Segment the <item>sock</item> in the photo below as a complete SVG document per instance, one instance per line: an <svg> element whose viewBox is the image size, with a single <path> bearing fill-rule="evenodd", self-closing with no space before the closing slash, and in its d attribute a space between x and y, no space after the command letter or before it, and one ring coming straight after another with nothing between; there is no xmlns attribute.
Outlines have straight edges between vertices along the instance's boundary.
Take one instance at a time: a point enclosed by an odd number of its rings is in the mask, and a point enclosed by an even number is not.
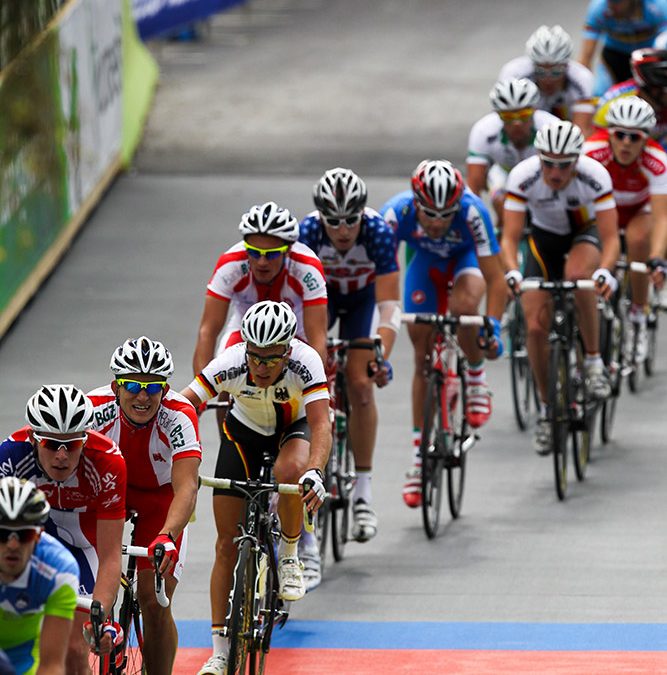
<svg viewBox="0 0 667 675"><path fill-rule="evenodd" d="M544 418L547 417L547 405L544 401L540 401L540 417Z"/></svg>
<svg viewBox="0 0 667 675"><path fill-rule="evenodd" d="M484 384L486 381L484 366L484 360L483 360L476 364L469 364L465 374L467 384L474 385Z"/></svg>
<svg viewBox="0 0 667 675"><path fill-rule="evenodd" d="M283 530L281 533L281 538L279 548L279 557L297 558L298 543L300 538L300 534L295 537L288 537Z"/></svg>
<svg viewBox="0 0 667 675"><path fill-rule="evenodd" d="M412 436L413 442L413 464L416 466L421 466L420 443L421 445L421 429L417 428L413 428Z"/></svg>
<svg viewBox="0 0 667 675"><path fill-rule="evenodd" d="M597 354L586 354L585 359L584 366L586 367L599 366L603 366L603 361L600 354L596 353Z"/></svg>
<svg viewBox="0 0 667 675"><path fill-rule="evenodd" d="M643 305L637 305L633 303L631 307L628 315L631 322L641 325L646 325L646 316Z"/></svg>
<svg viewBox="0 0 667 675"><path fill-rule="evenodd" d="M212 634L213 654L217 655L221 654L227 657L229 650L229 642L227 638L222 635L223 626L214 624L211 630Z"/></svg>
<svg viewBox="0 0 667 675"><path fill-rule="evenodd" d="M370 504L372 499L371 492L371 483L372 471L369 469L356 469L356 481L353 498L353 503L355 503L359 500L363 500L366 504Z"/></svg>

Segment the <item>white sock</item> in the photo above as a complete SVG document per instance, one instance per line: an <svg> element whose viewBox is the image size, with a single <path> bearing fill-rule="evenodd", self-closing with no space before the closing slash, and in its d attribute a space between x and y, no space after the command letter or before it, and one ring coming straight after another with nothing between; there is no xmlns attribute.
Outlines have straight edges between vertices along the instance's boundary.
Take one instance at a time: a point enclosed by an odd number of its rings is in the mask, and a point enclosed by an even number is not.
<svg viewBox="0 0 667 675"><path fill-rule="evenodd" d="M486 381L486 377L484 367L484 359L480 363L473 365L474 364L469 364L465 374L466 383L470 385L475 385L484 384Z"/></svg>
<svg viewBox="0 0 667 675"><path fill-rule="evenodd" d="M300 535L294 538L286 536L285 532L281 532L281 536L279 548L279 558L285 557L294 558L298 558L298 544L300 537Z"/></svg>
<svg viewBox="0 0 667 675"><path fill-rule="evenodd" d="M227 656L229 651L229 642L227 638L222 635L223 625L214 625L212 628L212 633L213 655L221 655Z"/></svg>
<svg viewBox="0 0 667 675"><path fill-rule="evenodd" d="M420 452L421 438L421 429L413 428L412 436L413 442L413 464L416 466L421 466L421 456Z"/></svg>
<svg viewBox="0 0 667 675"><path fill-rule="evenodd" d="M353 498L353 503L356 503L359 499L363 500L366 504L370 504L372 499L371 484L372 470L356 470L356 481Z"/></svg>

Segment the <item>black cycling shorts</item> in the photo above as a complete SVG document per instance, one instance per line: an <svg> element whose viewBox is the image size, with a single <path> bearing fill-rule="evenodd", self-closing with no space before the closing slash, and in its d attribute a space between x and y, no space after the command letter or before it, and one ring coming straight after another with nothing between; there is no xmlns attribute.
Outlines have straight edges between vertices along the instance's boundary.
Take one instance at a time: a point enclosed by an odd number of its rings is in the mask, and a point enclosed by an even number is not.
<svg viewBox="0 0 667 675"><path fill-rule="evenodd" d="M523 273L525 278L540 278L551 281L563 279L566 256L574 245L586 242L593 245L601 251L601 245L597 228L594 224L579 232L566 235L558 235L536 227L532 227L528 240L528 250L525 268Z"/></svg>
<svg viewBox="0 0 667 675"><path fill-rule="evenodd" d="M268 450L275 459L278 455L282 447L288 440L298 437L310 442L310 431L306 418L300 418L280 432L270 436L260 434L240 423L230 412L226 417L224 424L224 437L221 442L215 470L215 477L239 480L255 479L259 477L261 467L263 450ZM215 488L212 494L238 497L239 493L233 490L224 490Z"/></svg>

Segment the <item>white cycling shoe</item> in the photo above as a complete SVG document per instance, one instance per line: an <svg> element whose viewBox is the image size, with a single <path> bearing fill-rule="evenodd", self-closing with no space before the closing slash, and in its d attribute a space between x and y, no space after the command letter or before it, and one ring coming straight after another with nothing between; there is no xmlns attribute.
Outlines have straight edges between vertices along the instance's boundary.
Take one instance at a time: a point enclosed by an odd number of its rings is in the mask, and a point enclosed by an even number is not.
<svg viewBox="0 0 667 675"><path fill-rule="evenodd" d="M281 557L278 563L279 597L286 601L297 601L304 597L306 590L303 573L303 566L298 558L290 557Z"/></svg>
<svg viewBox="0 0 667 675"><path fill-rule="evenodd" d="M197 675L226 675L227 670L227 657L223 654L216 654L209 658L202 668L198 671Z"/></svg>
<svg viewBox="0 0 667 675"><path fill-rule="evenodd" d="M352 536L355 541L360 542L366 542L375 537L377 533L378 521L377 516L373 508L362 499L358 499L353 506L353 519Z"/></svg>

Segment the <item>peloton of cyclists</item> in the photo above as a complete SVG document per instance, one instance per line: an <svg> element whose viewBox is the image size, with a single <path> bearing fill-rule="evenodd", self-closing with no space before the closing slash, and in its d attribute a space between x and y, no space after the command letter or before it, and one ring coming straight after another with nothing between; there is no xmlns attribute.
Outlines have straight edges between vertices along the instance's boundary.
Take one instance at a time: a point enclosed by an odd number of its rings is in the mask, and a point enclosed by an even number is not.
<svg viewBox="0 0 667 675"><path fill-rule="evenodd" d="M504 260L508 267L506 278L511 285L519 285L522 280L517 254L528 211L531 217L528 258L525 267L524 275L551 280L592 278L599 282L598 292L607 297L617 288L617 282L612 272L620 251L617 223L617 215L610 174L599 162L581 153L584 145L583 134L577 126L567 121L560 121L542 128L536 135L535 146L539 154L521 162L509 173L502 244ZM527 291L521 299L526 321L528 355L542 403L534 440L536 452L543 455L551 453L551 438L546 406L547 395L548 333L550 322L549 296L546 291ZM581 333L586 353L585 372L588 388L593 397L600 399L610 396L610 385L599 350L599 325L595 294L579 291L577 295Z"/></svg>
<svg viewBox="0 0 667 675"><path fill-rule="evenodd" d="M51 507L45 530L63 543L75 558L80 569L80 594L99 600L106 615L111 611L120 584L122 535L125 517L126 466L117 446L112 440L93 430L93 404L83 391L71 385L44 385L30 398L26 407L27 425L10 435L0 446L0 475L11 475L33 481L46 495ZM89 674L88 656L90 649L82 634L85 614L77 613L67 653L67 674ZM111 637L105 637L103 650L111 649Z"/></svg>
<svg viewBox="0 0 667 675"><path fill-rule="evenodd" d="M300 240L317 254L323 265L327 284L329 329L339 320L339 337L348 340L368 338L376 333L381 337L386 367L368 376L369 352L365 350L350 350L347 357L346 378L350 404L349 433L355 460L356 480L353 497L353 521L352 537L362 543L374 537L377 531L377 517L372 505L371 478L378 419L373 390L375 384L382 386L391 379L392 371L388 361L400 324L400 296L396 238L394 232L384 221L378 212L366 206L367 190L365 183L351 170L339 167L326 171L314 187L313 194L316 210L307 215L300 225Z"/></svg>
<svg viewBox="0 0 667 675"><path fill-rule="evenodd" d="M405 312L432 312L445 313L448 306L453 315L478 314L483 294L487 293L487 312L494 322L495 337L486 354L492 359L502 354L502 342L500 338L500 318L505 307L507 292L498 253L499 249L488 211L480 198L465 186L461 173L447 160L423 160L413 172L411 183L412 189L399 193L384 204L381 211L387 223L396 230L397 240L406 242L415 252L406 269L403 294ZM414 352L414 365L412 386L413 459L403 490L404 502L412 508L421 505L421 469L419 447L426 383L423 366L428 353L431 331L429 326L414 324L407 328ZM483 352L478 343L478 330L468 327L459 327L457 336L469 363L466 375L468 394L465 414L471 427L478 428L487 422L491 414L491 394L486 381ZM450 297L448 287L449 281L453 282Z"/></svg>
<svg viewBox="0 0 667 675"><path fill-rule="evenodd" d="M313 481L313 488L303 497L281 495L278 500L281 534L278 555L279 594L286 601L300 600L306 592L301 565L298 556L298 546L303 520L303 504L313 511L320 507L324 495L323 473L332 444L328 389L323 364L316 350L296 338L297 317L287 303L267 300L253 305L244 315L241 326L242 342L227 348L204 368L182 393L196 406L224 391L234 398L223 424L223 434L215 472L215 476L243 480L258 477L262 459L262 450L269 450L275 455L274 474L278 482L302 484L307 478ZM211 599L213 654L200 671L198 675L224 675L229 646L222 634L226 612L225 602L229 595L237 550L234 542L243 508L243 499L233 491L215 489L213 499L217 536L214 564L211 575Z"/></svg>

